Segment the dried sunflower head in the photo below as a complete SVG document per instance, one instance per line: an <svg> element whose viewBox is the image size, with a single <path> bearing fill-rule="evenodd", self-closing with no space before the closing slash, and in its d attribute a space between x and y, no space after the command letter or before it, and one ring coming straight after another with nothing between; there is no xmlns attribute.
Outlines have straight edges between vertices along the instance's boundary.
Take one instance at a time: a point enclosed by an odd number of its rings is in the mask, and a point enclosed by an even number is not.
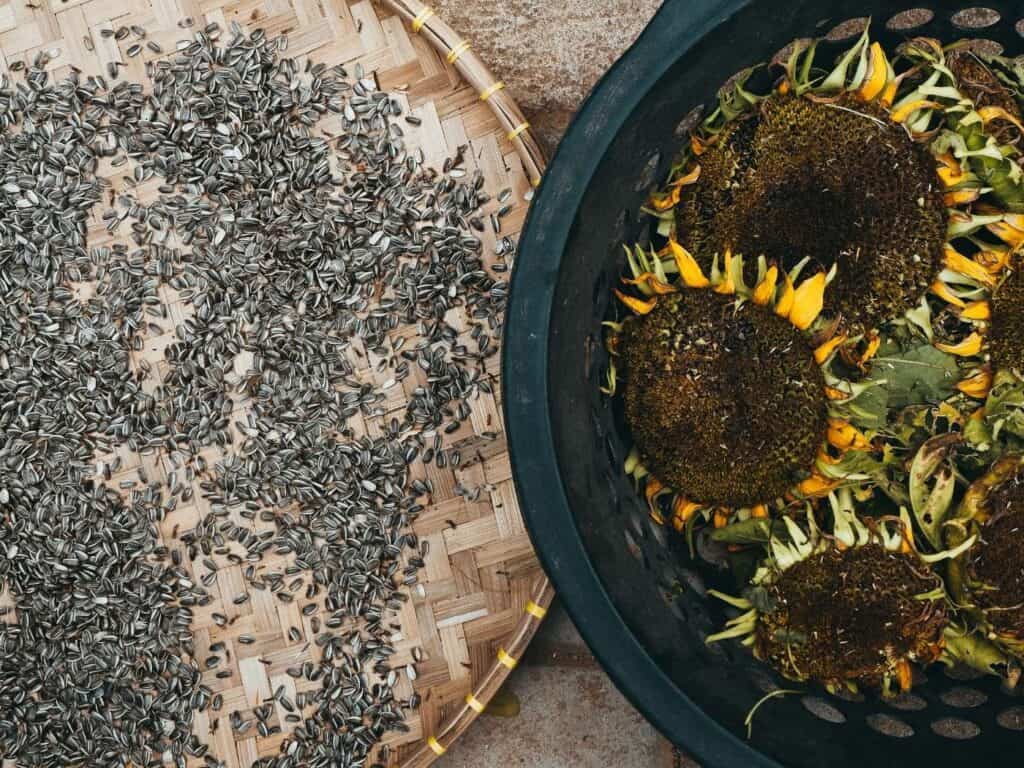
<svg viewBox="0 0 1024 768"><path fill-rule="evenodd" d="M627 324L619 341L626 380L624 398L627 421L646 466L660 481L677 489L693 501L718 506L747 507L779 497L807 477L826 433L827 418L824 377L804 337L792 324L767 308L748 302L738 306L733 298L706 291L687 291L664 297L652 312Z"/></svg>
<svg viewBox="0 0 1024 768"><path fill-rule="evenodd" d="M807 531L790 518L785 518L786 540L776 536L769 541L770 554L758 570L744 598L734 598L712 591L714 595L747 612L729 621L725 631L708 637L708 643L736 636L752 647L755 654L791 680L820 682L831 688L867 686L889 694L910 688L911 662L930 663L942 658L949 618L948 604L942 580L930 568L928 563L957 553L923 556L913 546L909 518L861 518L855 513L853 494L847 487L829 496L833 522L830 536L819 531L813 512L809 512Z"/></svg>
<svg viewBox="0 0 1024 768"><path fill-rule="evenodd" d="M700 512L721 524L734 517L763 516L784 497L822 495L842 481L819 472L817 459L828 441L841 452L870 448L868 438L842 418L830 418L830 397L853 399L857 392L828 373L829 364L847 337L806 333L819 314L828 277L821 272L800 282L800 265L787 274L759 259L754 286L747 286L743 258L726 254L723 268L714 260L709 277L683 247L671 240L663 253L628 251L631 277L622 279L641 295L617 291L619 298L636 315L611 326L608 344L613 353L606 393L623 392L626 417L636 444L625 469L642 482L655 519L662 519L656 499L672 493L672 519L678 528Z"/></svg>
<svg viewBox="0 0 1024 768"><path fill-rule="evenodd" d="M950 588L959 603L964 604L979 626L996 643L1017 657L1024 657L1024 456L1010 455L997 460L987 473L971 485L963 499L955 519L946 524L947 537L952 543L969 536L977 538L977 543L950 564Z"/></svg>
<svg viewBox="0 0 1024 768"><path fill-rule="evenodd" d="M992 363L996 369L1017 373L1019 375L1024 374L1024 268L1019 257L992 294L989 327L987 336Z"/></svg>
<svg viewBox="0 0 1024 768"><path fill-rule="evenodd" d="M947 213L937 176L936 163L926 147L914 142L902 126L890 121L885 110L849 94L834 101L815 101L805 97L773 95L761 103L759 113L740 121L700 156L701 179L683 190L677 212L677 237L708 264L712 255L728 249L750 255L762 255L788 269L808 257L810 272L839 268L826 298L826 308L857 330L869 329L915 305L940 271L947 228Z"/></svg>

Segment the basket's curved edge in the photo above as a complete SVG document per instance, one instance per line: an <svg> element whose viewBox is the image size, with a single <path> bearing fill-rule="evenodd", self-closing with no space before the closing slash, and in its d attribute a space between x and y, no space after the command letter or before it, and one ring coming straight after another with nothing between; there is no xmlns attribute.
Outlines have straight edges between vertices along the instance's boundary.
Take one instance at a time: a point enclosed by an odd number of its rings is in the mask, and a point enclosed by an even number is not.
<svg viewBox="0 0 1024 768"><path fill-rule="evenodd" d="M424 36L480 95L480 99L488 103L522 161L524 169L533 186L538 186L546 164L544 154L529 124L501 81L497 80L472 49L470 43L459 36L431 8L416 0L382 0L383 4L408 23L413 32ZM547 576L542 576L534 586L519 623L499 651L492 665L458 711L434 733L427 735L422 746L403 764L403 768L424 768L440 757L480 714L515 666L536 632L554 597L554 589Z"/></svg>
<svg viewBox="0 0 1024 768"><path fill-rule="evenodd" d="M384 4L409 24L412 31L426 38L480 95L481 100L486 101L507 133L507 137L520 156L529 179L534 186L538 186L546 163L543 152L529 124L501 81L496 79L472 49L471 43L460 36L439 17L432 7L425 5L418 0L383 0Z"/></svg>

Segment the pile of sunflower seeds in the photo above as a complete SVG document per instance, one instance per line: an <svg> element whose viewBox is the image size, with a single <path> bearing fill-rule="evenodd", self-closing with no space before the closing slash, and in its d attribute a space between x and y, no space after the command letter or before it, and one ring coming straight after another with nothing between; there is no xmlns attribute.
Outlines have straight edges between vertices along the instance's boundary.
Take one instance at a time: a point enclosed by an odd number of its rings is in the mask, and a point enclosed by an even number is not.
<svg viewBox="0 0 1024 768"><path fill-rule="evenodd" d="M468 400L491 388L483 364L495 351L507 286L481 259L483 178L465 170L461 153L436 172L404 147L400 105L363 72L283 58L287 40L212 24L179 44L175 55L147 64L147 85L73 74L62 83L49 81L46 52L0 80L0 602L0 722L0 756L31 766L184 765L189 757L222 764L190 731L194 713L208 710L212 724L269 737L281 727L267 722L276 703L294 728L276 757L259 760L260 768L364 766L386 732L405 729L404 712L420 703L392 692L400 673L414 680L415 668L392 670L394 619L428 552L409 530L430 483L411 479L408 465L418 457L445 467L462 461L441 439L469 416ZM215 643L208 658L196 659L191 634L192 608L210 604L217 556L243 566L248 589L269 590L281 602L314 598L324 605L312 622L323 660L288 670L317 686L289 700L282 687L246 721L201 682L201 671L219 667L225 648ZM160 540L159 529L199 488L210 512L172 546ZM172 468L164 480L110 480L120 469L119 449L160 457ZM415 365L425 373L404 410L385 414L386 391L409 377ZM162 376L137 352L170 333ZM382 420L381 437L358 437L348 422L355 416ZM90 245L87 221L98 214L117 242ZM474 321L468 343L445 318L458 306ZM98 171L112 166L123 172L126 192L115 194ZM353 359L372 359L379 386L358 375ZM262 567L264 553L288 556L286 569ZM183 319L168 311L168 296L188 306ZM415 336L391 336L402 324L414 324ZM211 463L203 452L213 446L223 458ZM504 237L498 250L509 255L514 245ZM131 191L146 184L145 204ZM238 518L273 525L239 526Z"/></svg>

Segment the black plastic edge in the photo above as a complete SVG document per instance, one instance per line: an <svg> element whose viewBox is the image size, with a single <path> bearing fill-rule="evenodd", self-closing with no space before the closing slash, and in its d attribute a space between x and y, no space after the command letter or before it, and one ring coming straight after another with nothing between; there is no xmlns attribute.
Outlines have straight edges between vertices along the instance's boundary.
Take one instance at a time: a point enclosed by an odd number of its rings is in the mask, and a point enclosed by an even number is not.
<svg viewBox="0 0 1024 768"><path fill-rule="evenodd" d="M549 418L547 372L550 313L560 260L574 222L562 212L577 211L589 180L629 114L677 58L700 41L703 36L748 4L750 0L667 0L637 40L595 86L566 133L533 200L519 244L519 254L513 271L502 362L505 418L509 438L513 475L527 526L543 566L585 641L622 693L656 728L706 766L752 766L782 768L703 713L662 671L631 632L589 563L562 485ZM677 710L665 706L666 700L683 702ZM557 540L558 548L544 545Z"/></svg>

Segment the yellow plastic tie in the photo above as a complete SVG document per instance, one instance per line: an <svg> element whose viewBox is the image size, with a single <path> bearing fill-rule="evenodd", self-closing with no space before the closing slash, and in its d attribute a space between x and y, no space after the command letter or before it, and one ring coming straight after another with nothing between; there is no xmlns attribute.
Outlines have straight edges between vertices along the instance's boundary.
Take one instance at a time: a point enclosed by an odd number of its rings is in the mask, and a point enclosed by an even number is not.
<svg viewBox="0 0 1024 768"><path fill-rule="evenodd" d="M467 40L462 40L453 47L452 49L447 55L446 59L449 64L454 64L465 52L471 48L471 44Z"/></svg>
<svg viewBox="0 0 1024 768"><path fill-rule="evenodd" d="M483 712L485 708L483 703L478 700L472 693L466 695L465 700L468 706L477 713L479 714Z"/></svg>
<svg viewBox="0 0 1024 768"><path fill-rule="evenodd" d="M518 125L513 128L507 135L508 140L511 141L527 130L530 126L529 121L524 121Z"/></svg>
<svg viewBox="0 0 1024 768"><path fill-rule="evenodd" d="M434 753L438 756L442 756L446 752L446 748L440 744L434 736L430 736L427 740L428 745Z"/></svg>
<svg viewBox="0 0 1024 768"><path fill-rule="evenodd" d="M546 616L547 610L531 600L526 603L525 610L527 613L538 619L542 619Z"/></svg>
<svg viewBox="0 0 1024 768"><path fill-rule="evenodd" d="M533 178L531 182L533 187L539 187L539 186L541 182L541 178L542 177L538 176L534 178Z"/></svg>
<svg viewBox="0 0 1024 768"><path fill-rule="evenodd" d="M480 101L486 101L495 93L503 89L506 85L501 81L496 81L486 88L480 93Z"/></svg>
<svg viewBox="0 0 1024 768"><path fill-rule="evenodd" d="M419 33L426 21L430 18L435 15L434 9L428 6L426 6L414 17L411 23L411 28L413 33Z"/></svg>
<svg viewBox="0 0 1024 768"><path fill-rule="evenodd" d="M504 648L499 648L497 654L497 658L499 662L510 670L514 669L518 661L507 653Z"/></svg>

